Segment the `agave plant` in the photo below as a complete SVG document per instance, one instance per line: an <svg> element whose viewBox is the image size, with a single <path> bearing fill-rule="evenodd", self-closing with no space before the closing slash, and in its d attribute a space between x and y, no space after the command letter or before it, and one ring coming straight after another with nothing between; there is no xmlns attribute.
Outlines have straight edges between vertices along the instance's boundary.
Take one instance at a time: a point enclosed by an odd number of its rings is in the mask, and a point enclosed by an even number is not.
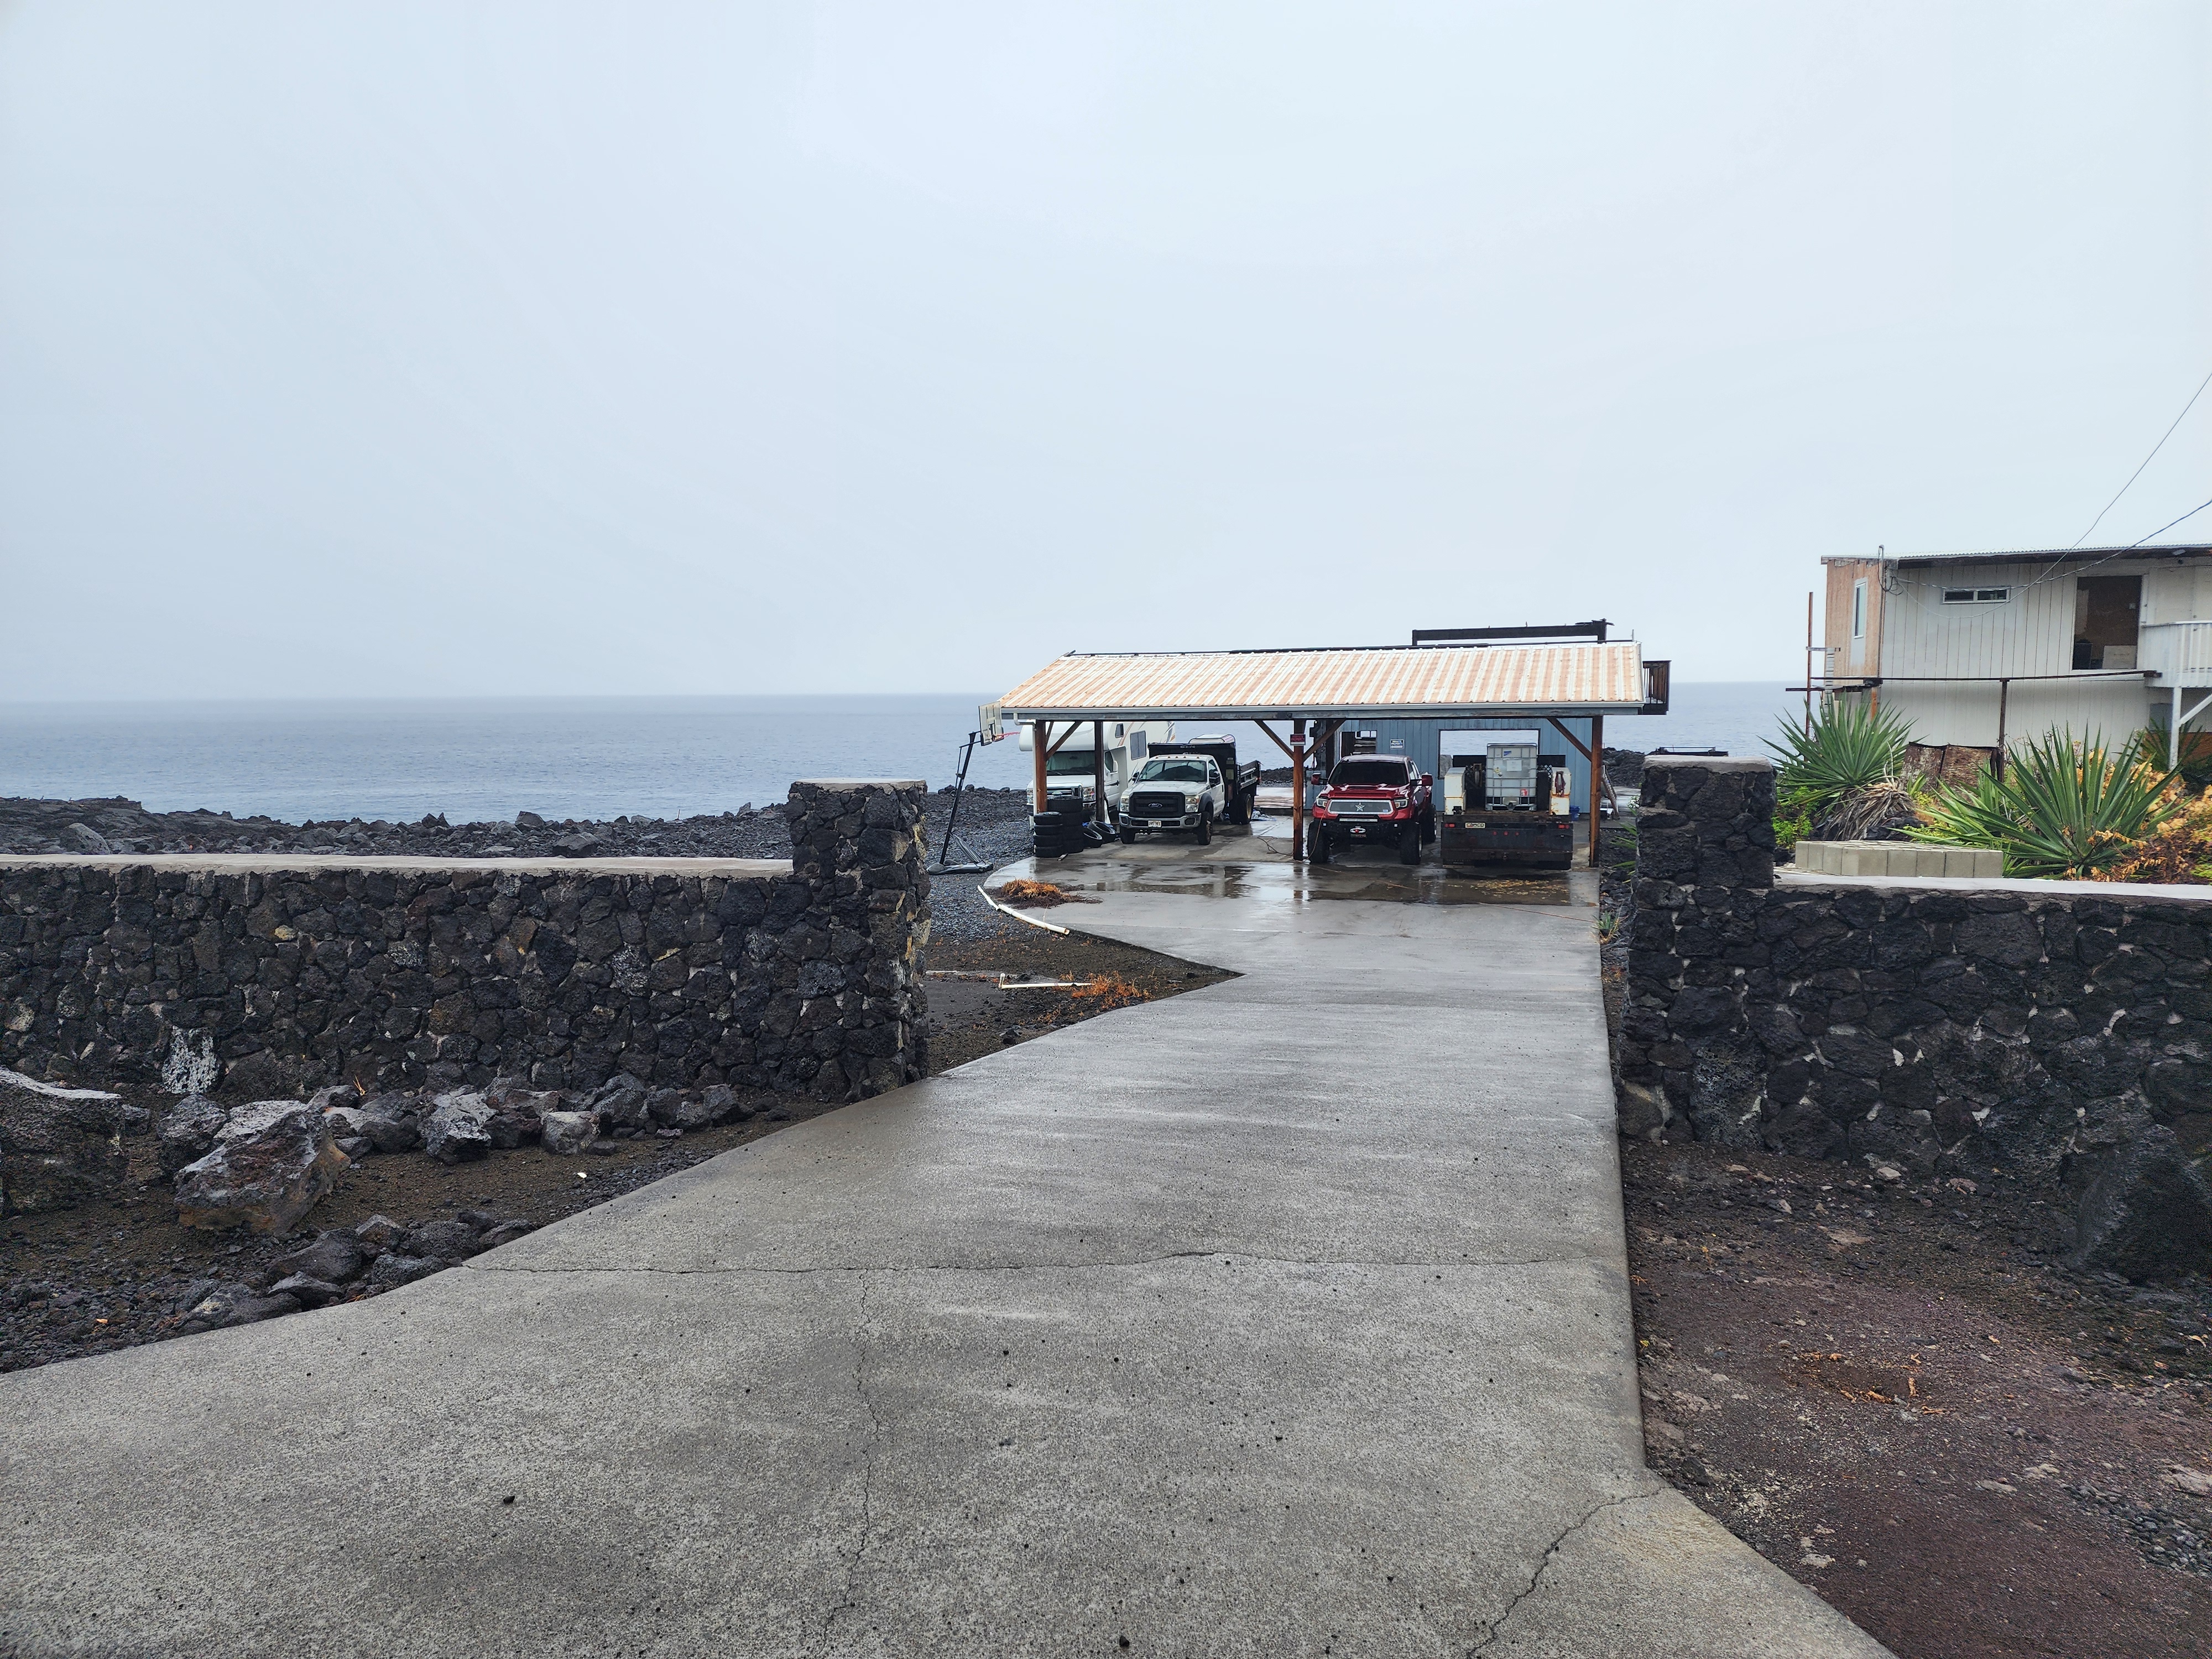
<svg viewBox="0 0 2212 1659"><path fill-rule="evenodd" d="M2052 878L2089 878L2129 858L2142 841L2154 835L2183 805L2172 779L2148 755L2139 733L2113 750L2095 734L2076 740L2069 732L2054 732L2008 755L2002 780L1984 773L1969 790L1936 786L1921 805L1922 823L1905 830L1910 838L1929 842L1995 848L2002 852L2007 875Z"/></svg>
<svg viewBox="0 0 2212 1659"><path fill-rule="evenodd" d="M1861 704L1854 707L1832 706L1816 718L1808 733L1786 717L1780 723L1781 741L1765 740L1777 760L1777 796L1797 816L1821 820L1847 795L1893 780L1903 761L1911 728L1903 718Z"/></svg>

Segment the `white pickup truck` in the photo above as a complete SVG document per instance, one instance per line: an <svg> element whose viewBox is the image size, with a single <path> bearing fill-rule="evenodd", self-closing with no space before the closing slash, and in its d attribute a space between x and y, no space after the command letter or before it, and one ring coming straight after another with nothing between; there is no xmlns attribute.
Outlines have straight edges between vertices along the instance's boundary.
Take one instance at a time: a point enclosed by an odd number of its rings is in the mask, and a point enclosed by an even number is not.
<svg viewBox="0 0 2212 1659"><path fill-rule="evenodd" d="M1134 844L1141 834L1189 830L1201 846L1212 841L1213 823L1229 815L1228 787L1218 763L1208 754L1178 753L1150 757L1137 769L1123 797L1118 833L1123 844Z"/></svg>

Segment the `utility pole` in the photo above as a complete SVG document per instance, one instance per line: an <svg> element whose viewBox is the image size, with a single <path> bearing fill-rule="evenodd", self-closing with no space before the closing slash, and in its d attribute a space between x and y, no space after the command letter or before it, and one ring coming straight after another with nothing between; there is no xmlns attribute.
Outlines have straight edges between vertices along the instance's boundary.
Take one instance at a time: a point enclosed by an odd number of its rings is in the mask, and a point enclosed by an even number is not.
<svg viewBox="0 0 2212 1659"><path fill-rule="evenodd" d="M1812 703L1812 659L1814 647L1814 593L1808 591L1807 641L1805 665L1808 683L1805 693L1804 731L1807 737L1810 738L1813 726Z"/></svg>

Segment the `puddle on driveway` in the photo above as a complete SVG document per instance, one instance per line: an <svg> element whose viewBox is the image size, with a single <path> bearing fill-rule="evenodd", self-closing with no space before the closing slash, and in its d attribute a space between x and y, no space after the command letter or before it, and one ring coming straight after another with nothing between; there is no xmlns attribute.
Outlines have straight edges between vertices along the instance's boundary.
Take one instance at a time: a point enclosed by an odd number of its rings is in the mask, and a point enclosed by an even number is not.
<svg viewBox="0 0 2212 1659"><path fill-rule="evenodd" d="M1339 864L1309 869L1281 862L1136 861L1093 854L1048 862L1038 876L1071 891L1154 893L1289 902L1342 900L1446 905L1514 904L1565 906L1573 903L1566 872L1537 876L1513 870L1492 875L1428 866Z"/></svg>

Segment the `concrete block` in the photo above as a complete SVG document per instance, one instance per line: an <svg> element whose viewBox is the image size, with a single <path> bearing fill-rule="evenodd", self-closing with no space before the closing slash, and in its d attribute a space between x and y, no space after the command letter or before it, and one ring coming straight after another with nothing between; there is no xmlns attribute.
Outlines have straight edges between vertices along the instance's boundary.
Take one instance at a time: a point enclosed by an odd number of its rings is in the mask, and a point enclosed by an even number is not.
<svg viewBox="0 0 2212 1659"><path fill-rule="evenodd" d="M1962 848L1905 842L1827 842L1801 841L1795 848L1796 866L1800 873L1853 877L1921 878L1928 876L1994 881L2002 878L2002 854L1992 849Z"/></svg>

